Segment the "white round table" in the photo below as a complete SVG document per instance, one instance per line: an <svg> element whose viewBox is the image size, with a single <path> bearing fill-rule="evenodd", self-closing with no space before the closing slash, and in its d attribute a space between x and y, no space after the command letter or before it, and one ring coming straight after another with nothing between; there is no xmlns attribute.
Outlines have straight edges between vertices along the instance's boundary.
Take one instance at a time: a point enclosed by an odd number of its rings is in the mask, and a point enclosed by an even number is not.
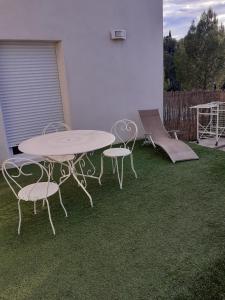
<svg viewBox="0 0 225 300"><path fill-rule="evenodd" d="M92 198L86 189L83 183L78 179L76 170L75 165L82 160L83 156L90 152L103 148L112 144L115 140L115 136L110 133L102 131L90 130L70 130L68 131L56 132L34 137L23 142L19 144L19 150L24 153L34 155L46 157L63 155L67 155L74 154L75 158L73 162L72 161L68 162L69 172L68 178L71 174L77 182L80 187L82 188L89 198L92 207L93 205ZM87 176L99 179L99 177L96 177L87 175ZM83 171L82 174L84 176Z"/></svg>
<svg viewBox="0 0 225 300"><path fill-rule="evenodd" d="M35 137L34 137L23 142L19 145L19 150L24 153L33 155L50 156L59 155L80 154L89 152L97 150L105 147L111 144L115 141L115 136L110 133L102 131L90 130L70 130L68 131L56 132Z"/></svg>

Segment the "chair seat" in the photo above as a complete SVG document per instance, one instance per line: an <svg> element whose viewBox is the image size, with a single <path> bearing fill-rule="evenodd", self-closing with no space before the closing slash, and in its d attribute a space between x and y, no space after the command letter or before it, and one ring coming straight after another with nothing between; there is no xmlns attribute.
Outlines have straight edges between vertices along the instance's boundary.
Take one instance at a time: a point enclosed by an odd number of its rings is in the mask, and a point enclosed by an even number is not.
<svg viewBox="0 0 225 300"><path fill-rule="evenodd" d="M63 162L69 161L74 159L74 155L57 155L53 156L48 156L47 159L50 159L51 161L60 162L58 163Z"/></svg>
<svg viewBox="0 0 225 300"><path fill-rule="evenodd" d="M120 157L127 156L131 154L131 151L129 149L125 148L110 148L106 150L102 153L106 156L109 157Z"/></svg>
<svg viewBox="0 0 225 300"><path fill-rule="evenodd" d="M51 182L38 182L40 183L36 183L28 185L24 187L19 191L18 195L19 199L26 201L34 201L43 199L52 195L56 193L59 189L58 184Z"/></svg>

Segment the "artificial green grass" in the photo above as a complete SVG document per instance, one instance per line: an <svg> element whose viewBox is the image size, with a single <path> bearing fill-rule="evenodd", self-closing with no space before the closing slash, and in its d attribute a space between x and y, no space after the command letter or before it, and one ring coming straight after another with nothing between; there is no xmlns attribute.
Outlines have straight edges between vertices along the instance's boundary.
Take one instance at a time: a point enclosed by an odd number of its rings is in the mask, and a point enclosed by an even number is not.
<svg viewBox="0 0 225 300"><path fill-rule="evenodd" d="M94 209L90 207L88 199L72 180L66 183L62 189L64 203L70 215L66 220L56 195L50 199L53 220L56 230L56 237L52 234L46 210L38 206L38 214L34 217L31 203L23 203L22 210L23 214L21 235L17 237L17 204L2 177L0 179L0 274L0 299L86 299L90 300L127 299L216 299L225 299L225 152L207 149L195 145L191 145L200 157L199 161L184 162L173 165L165 155L147 146L143 147L138 143L135 148L134 157L135 166L139 179L134 178L127 161L125 165L124 189L120 191L116 176L111 175L111 162L106 160L103 184L101 188L95 180L88 180L88 189L94 199ZM99 166L99 152L93 156L94 163Z"/></svg>

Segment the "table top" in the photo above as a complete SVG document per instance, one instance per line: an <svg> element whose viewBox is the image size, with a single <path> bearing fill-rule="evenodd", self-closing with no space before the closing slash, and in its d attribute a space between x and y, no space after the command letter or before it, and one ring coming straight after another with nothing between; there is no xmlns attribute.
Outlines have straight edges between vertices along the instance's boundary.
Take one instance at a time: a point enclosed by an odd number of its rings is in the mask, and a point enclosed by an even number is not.
<svg viewBox="0 0 225 300"><path fill-rule="evenodd" d="M115 140L115 136L112 134L107 132L94 130L70 130L68 131L64 131L51 133L44 135L37 136L27 140L19 144L19 150L24 153L33 155L42 156L67 155L72 154L78 154L90 152L99 149L103 148L112 144Z"/></svg>

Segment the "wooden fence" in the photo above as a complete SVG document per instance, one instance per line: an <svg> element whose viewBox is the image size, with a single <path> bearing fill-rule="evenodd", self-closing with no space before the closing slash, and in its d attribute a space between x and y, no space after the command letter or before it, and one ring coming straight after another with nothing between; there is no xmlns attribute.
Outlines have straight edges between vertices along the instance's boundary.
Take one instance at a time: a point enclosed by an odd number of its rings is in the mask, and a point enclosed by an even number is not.
<svg viewBox="0 0 225 300"><path fill-rule="evenodd" d="M190 92L164 92L164 123L167 130L177 129L181 131L180 138L184 140L196 140L196 123L197 125L196 116L196 109L190 109L190 107L195 105L200 104L206 103L214 101L220 101L225 102L225 92L221 91L192 91Z"/></svg>

